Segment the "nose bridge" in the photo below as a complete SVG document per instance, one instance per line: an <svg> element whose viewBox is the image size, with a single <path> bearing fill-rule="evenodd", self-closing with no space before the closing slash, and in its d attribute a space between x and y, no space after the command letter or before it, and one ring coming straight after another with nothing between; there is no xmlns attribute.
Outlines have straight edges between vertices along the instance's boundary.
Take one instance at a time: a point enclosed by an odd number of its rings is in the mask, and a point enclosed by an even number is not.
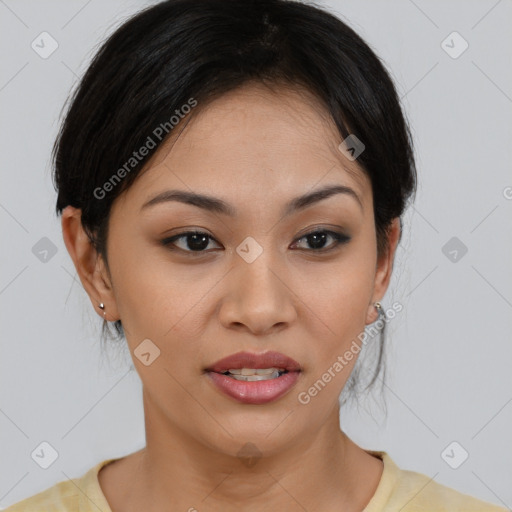
<svg viewBox="0 0 512 512"><path fill-rule="evenodd" d="M274 298L282 292L281 288L283 285L276 275L279 267L272 249L268 247L264 247L253 239L246 239L237 249L237 254L241 261L237 261L237 267L236 271L238 284L244 292L256 298L259 295L265 295L267 300Z"/></svg>
<svg viewBox="0 0 512 512"><path fill-rule="evenodd" d="M278 259L270 248L265 248L254 240L246 240L237 247L235 268L231 274L231 281L229 296L224 306L222 321L229 323L243 324L254 332L259 331L263 332L275 325L291 322L295 316L295 310L290 290L284 283L285 279L278 274L283 267L278 263Z"/></svg>

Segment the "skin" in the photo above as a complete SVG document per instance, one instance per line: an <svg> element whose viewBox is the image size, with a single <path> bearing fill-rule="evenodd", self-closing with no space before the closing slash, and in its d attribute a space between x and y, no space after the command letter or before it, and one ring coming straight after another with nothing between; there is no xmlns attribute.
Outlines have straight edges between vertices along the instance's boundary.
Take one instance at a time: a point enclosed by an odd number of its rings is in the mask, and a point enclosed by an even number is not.
<svg viewBox="0 0 512 512"><path fill-rule="evenodd" d="M146 448L103 467L99 474L100 485L114 512L190 510L206 511L331 510L361 511L374 494L382 474L382 462L355 444L340 430L338 398L356 361L356 357L306 405L299 403L298 395L317 381L368 325L378 318L374 303L383 298L390 280L399 233L398 219L394 220L389 231L389 249L378 258L371 185L361 168L337 150L341 137L318 101L302 89L271 89L252 83L218 98L192 118L180 134L157 151L144 172L112 205L107 246L108 267L90 244L80 224L80 210L67 206L61 219L65 243L95 310L104 317L97 304L104 302L107 321L122 320L134 364L142 382L146 432ZM303 370L296 386L279 400L263 405L240 404L216 390L202 370L225 356L244 350L253 352L280 351L301 363ZM177 202L168 202L141 209L145 202L169 188L208 194L230 203L238 211L234 218ZM349 194L336 194L288 216L281 215L284 205L293 198L331 184L348 186L356 192L361 204ZM205 253L191 252L185 237L175 242L175 251L159 241L192 228L204 230L212 237ZM321 254L303 235L324 228L350 235L349 241ZM132 353L147 337L160 348L160 356L147 367ZM264 252L249 264L235 250L247 236L254 237ZM261 455L251 467L236 455L250 441ZM329 236L324 245L328 249L336 244Z"/></svg>

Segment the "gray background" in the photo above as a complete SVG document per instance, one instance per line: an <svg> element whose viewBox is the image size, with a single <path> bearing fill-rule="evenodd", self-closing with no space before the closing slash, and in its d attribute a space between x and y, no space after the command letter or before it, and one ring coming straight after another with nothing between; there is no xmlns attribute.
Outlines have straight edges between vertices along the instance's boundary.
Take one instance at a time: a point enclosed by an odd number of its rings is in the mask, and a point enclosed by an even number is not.
<svg viewBox="0 0 512 512"><path fill-rule="evenodd" d="M512 507L512 342L512 178L511 167L512 113L511 30L511 1L333 1L324 3L356 29L385 61L395 79L414 133L420 184L416 203L405 215L405 234L398 250L392 286L383 302L386 309L397 299L405 308L390 324L386 391L387 417L378 396L342 410L342 427L364 448L387 451L399 466L426 474L436 481L486 500ZM104 36L131 14L149 3L132 0L46 1L0 0L2 65L0 78L1 134L1 170L0 215L2 238L0 289L1 341L0 450L0 506L4 507L67 478L77 477L101 460L133 452L145 445L140 382L128 354L114 350L102 354L99 341L100 321L79 283L61 237L60 222L53 213L55 196L50 177L49 157L64 101ZM58 451L58 458L46 471L36 464L30 454L45 440ZM440 455L453 440L469 453L468 459L455 470ZM30 46L46 30L60 46L44 60ZM461 460L461 447L449 452L451 465ZM459 56L463 41L453 36L441 44L455 30L470 46ZM43 256L47 236L57 251ZM442 250L453 236L456 244ZM469 250L463 256L461 243Z"/></svg>

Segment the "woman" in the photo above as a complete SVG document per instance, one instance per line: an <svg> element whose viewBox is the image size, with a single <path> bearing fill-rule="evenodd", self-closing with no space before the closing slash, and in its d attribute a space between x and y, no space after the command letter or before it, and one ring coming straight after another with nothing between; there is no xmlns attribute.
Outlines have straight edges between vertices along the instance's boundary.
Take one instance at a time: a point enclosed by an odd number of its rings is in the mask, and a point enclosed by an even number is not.
<svg viewBox="0 0 512 512"><path fill-rule="evenodd" d="M339 393L358 384L353 370L363 344L378 342L365 336L365 326L383 326L396 304L386 310L381 301L388 287L401 231L401 217L415 190L416 176L410 135L392 82L376 55L348 26L320 8L287 0L169 0L143 11L120 27L99 50L76 92L55 145L55 181L65 243L96 313L125 337L143 385L146 448L121 458L103 461L74 482L62 482L8 509L106 512L236 510L379 511L506 510L432 482L427 476L399 469L387 453L364 450L339 429ZM379 378L381 356L371 381Z"/></svg>

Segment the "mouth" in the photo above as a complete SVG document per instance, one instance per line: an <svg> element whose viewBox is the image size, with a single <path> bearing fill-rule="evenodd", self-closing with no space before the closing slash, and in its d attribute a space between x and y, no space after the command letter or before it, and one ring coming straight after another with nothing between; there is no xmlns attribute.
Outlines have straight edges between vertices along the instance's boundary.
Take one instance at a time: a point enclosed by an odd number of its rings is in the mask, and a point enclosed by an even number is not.
<svg viewBox="0 0 512 512"><path fill-rule="evenodd" d="M213 365L205 370L216 389L239 402L249 404L262 404L277 400L285 394L295 385L302 370L301 366L294 360L278 352L267 352L260 354L241 352L218 361Z"/></svg>

